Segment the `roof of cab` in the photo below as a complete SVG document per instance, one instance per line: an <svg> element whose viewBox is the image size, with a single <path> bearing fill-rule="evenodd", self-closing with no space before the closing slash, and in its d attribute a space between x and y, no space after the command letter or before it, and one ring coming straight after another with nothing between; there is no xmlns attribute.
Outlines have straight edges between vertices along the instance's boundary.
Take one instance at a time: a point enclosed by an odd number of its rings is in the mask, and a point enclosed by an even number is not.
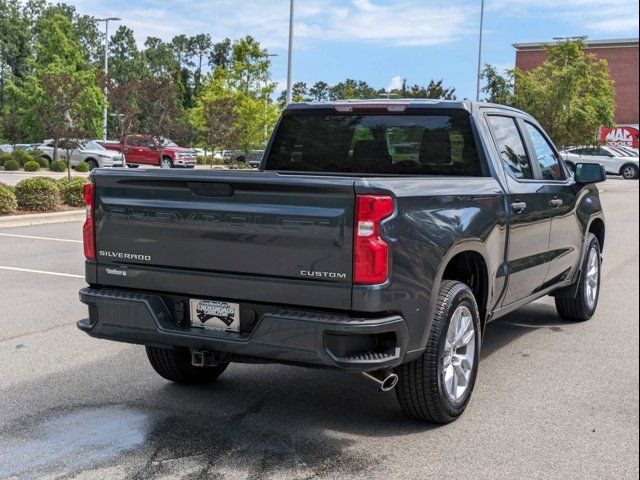
<svg viewBox="0 0 640 480"><path fill-rule="evenodd" d="M485 102L480 102L465 100L420 99L411 98L403 99L395 99L377 98L375 99L344 99L332 101L320 101L293 103L286 107L285 112L305 110L330 109L335 109L336 107L359 106L374 107L379 106L396 106L403 105L410 109L460 109L471 113L477 108L494 108L506 110L514 112L525 113L514 108L503 105Z"/></svg>

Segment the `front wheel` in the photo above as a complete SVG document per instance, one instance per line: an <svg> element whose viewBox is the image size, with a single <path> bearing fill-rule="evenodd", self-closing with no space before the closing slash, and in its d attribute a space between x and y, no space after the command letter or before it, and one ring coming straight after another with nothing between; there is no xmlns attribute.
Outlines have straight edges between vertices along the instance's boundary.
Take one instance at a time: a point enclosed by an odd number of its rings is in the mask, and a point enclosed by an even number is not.
<svg viewBox="0 0 640 480"><path fill-rule="evenodd" d="M637 179L638 177L638 167L635 165L631 164L627 164L622 167L620 173L622 175L624 179L630 180Z"/></svg>
<svg viewBox="0 0 640 480"><path fill-rule="evenodd" d="M165 379L182 384L206 384L215 382L228 366L228 362L222 363L214 367L194 367L191 363L191 351L187 348L175 348L171 349L147 346L146 350L149 361L156 372Z"/></svg>
<svg viewBox="0 0 640 480"><path fill-rule="evenodd" d="M426 348L422 356L414 361L401 365L397 371L399 378L396 394L402 409L407 415L416 419L436 423L448 423L458 418L466 409L474 387L478 367L480 351L480 316L476 301L472 291L466 284L456 281L444 280L441 285L438 294L436 310Z"/></svg>
<svg viewBox="0 0 640 480"><path fill-rule="evenodd" d="M579 278L577 292L575 298L570 298L556 297L555 302L557 310L560 316L565 319L575 321L584 321L590 319L595 312L599 299L601 275L601 253L600 246L597 237L590 232L585 242L586 247Z"/></svg>
<svg viewBox="0 0 640 480"><path fill-rule="evenodd" d="M173 163L171 159L168 157L163 157L160 162L160 168L164 169L168 169L173 167Z"/></svg>

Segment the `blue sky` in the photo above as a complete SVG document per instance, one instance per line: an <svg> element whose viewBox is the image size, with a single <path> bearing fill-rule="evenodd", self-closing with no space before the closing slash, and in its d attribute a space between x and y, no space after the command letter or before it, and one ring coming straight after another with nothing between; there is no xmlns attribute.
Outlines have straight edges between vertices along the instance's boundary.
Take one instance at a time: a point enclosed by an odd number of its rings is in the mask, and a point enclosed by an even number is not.
<svg viewBox="0 0 640 480"><path fill-rule="evenodd" d="M294 51L294 80L312 83L317 80L335 83L346 78L362 79L377 87L391 87L406 77L410 83L426 83L431 79L444 79L446 85L455 87L459 98L475 98L475 79L480 0L296 0L296 35ZM122 17L124 23L134 30L140 44L148 34L168 40L176 34L210 33L214 39L252 35L273 53L280 55L273 59L273 79L283 86L286 78L286 51L288 28L289 0L109 0L67 0L81 12L97 16L112 15ZM591 39L638 37L638 0L486 0L484 61L505 69L514 65L515 53L511 43L550 40L554 37L586 35Z"/></svg>

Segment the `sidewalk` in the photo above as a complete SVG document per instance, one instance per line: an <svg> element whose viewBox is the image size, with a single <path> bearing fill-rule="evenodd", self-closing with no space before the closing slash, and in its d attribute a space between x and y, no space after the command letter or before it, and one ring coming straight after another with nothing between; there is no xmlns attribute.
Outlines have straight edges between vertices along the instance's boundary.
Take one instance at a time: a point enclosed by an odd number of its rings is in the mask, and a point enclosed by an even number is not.
<svg viewBox="0 0 640 480"><path fill-rule="evenodd" d="M75 209L77 210L72 210L57 212L28 214L16 215L0 216L0 229L10 227L14 227L35 225L73 221L79 221L84 220L86 214L85 209Z"/></svg>

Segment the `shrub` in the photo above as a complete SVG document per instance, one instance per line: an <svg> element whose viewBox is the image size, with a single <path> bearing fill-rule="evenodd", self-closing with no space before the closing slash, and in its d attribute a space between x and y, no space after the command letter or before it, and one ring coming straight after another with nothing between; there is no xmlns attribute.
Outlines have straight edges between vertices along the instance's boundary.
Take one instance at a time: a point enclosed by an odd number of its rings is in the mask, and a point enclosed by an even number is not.
<svg viewBox="0 0 640 480"><path fill-rule="evenodd" d="M20 167L19 163L15 160L11 158L10 159L4 161L4 167L6 171L15 171L19 169Z"/></svg>
<svg viewBox="0 0 640 480"><path fill-rule="evenodd" d="M39 170L40 169L40 165L37 161L31 160L24 164L24 170L28 172L34 172Z"/></svg>
<svg viewBox="0 0 640 480"><path fill-rule="evenodd" d="M65 162L64 161L56 160L57 161L52 161L49 165L49 170L56 172L63 172L67 170L67 167Z"/></svg>
<svg viewBox="0 0 640 480"><path fill-rule="evenodd" d="M82 162L75 166L76 171L81 172L89 172L90 169L88 164L86 162Z"/></svg>
<svg viewBox="0 0 640 480"><path fill-rule="evenodd" d="M11 155L14 160L18 162L21 168L22 167L28 162L32 160L32 159L31 155L27 152L23 150L19 149L14 149Z"/></svg>
<svg viewBox="0 0 640 480"><path fill-rule="evenodd" d="M22 180L15 188L15 193L18 205L22 209L32 211L52 211L57 209L60 204L60 199L58 189L54 181L51 179L39 177Z"/></svg>
<svg viewBox="0 0 640 480"><path fill-rule="evenodd" d="M3 166L5 162L11 159L13 159L12 158L11 154L2 152L0 152L0 166Z"/></svg>
<svg viewBox="0 0 640 480"><path fill-rule="evenodd" d="M36 149L34 150L32 150L28 151L29 155L35 160L37 161L40 157L41 158L44 153L42 150Z"/></svg>
<svg viewBox="0 0 640 480"><path fill-rule="evenodd" d="M49 162L46 157L38 156L33 159L36 161L37 161L41 168L48 168L49 166Z"/></svg>
<svg viewBox="0 0 640 480"><path fill-rule="evenodd" d="M58 185L62 202L66 205L74 207L80 207L84 205L82 192L83 190L83 185L88 181L84 178L74 178L70 181L59 182Z"/></svg>
<svg viewBox="0 0 640 480"><path fill-rule="evenodd" d="M4 184L0 183L0 215L8 214L13 213L17 210L17 201L14 193L12 189L8 186Z"/></svg>

